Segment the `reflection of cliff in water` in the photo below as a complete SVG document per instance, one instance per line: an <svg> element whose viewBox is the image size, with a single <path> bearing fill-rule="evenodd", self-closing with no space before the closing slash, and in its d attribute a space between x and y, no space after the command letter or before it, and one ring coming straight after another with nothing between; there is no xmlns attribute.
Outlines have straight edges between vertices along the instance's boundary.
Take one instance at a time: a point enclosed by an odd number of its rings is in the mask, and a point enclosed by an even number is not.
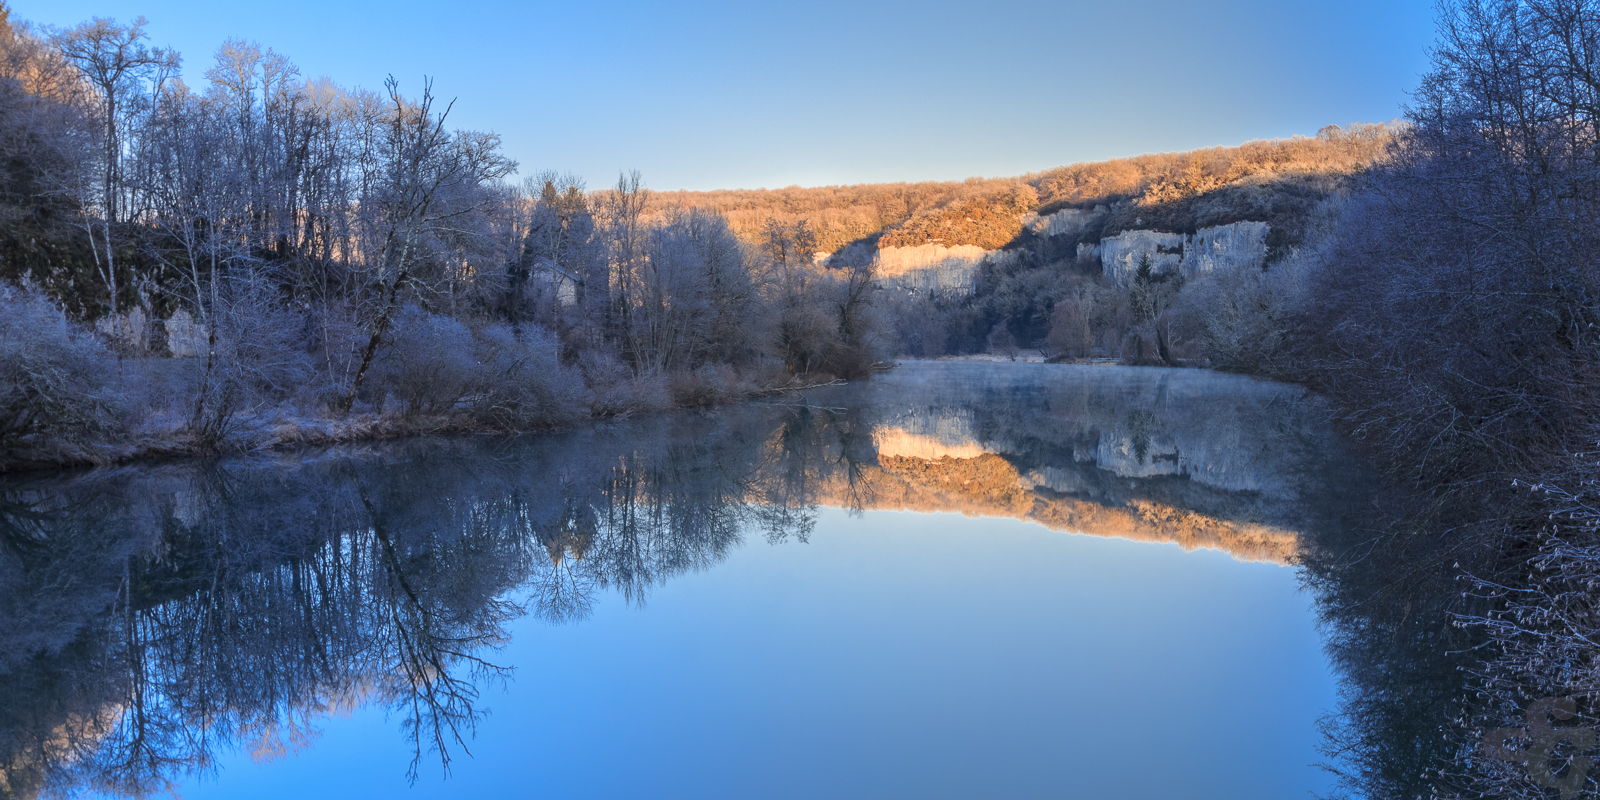
<svg viewBox="0 0 1600 800"><path fill-rule="evenodd" d="M553 622L580 621L603 590L642 602L652 587L680 573L713 567L752 533L769 541L805 540L821 506L958 511L1032 519L1055 528L1226 549L1241 557L1284 561L1295 552L1294 536L1324 496L1316 427L1284 387L1198 373L968 365L913 365L866 385L816 392L797 402L681 414L558 435L495 440L432 440L0 482L0 714L0 790L8 796L64 795L83 789L130 795L154 793L236 747L269 757L306 746L320 717L338 708L375 704L391 708L414 743L414 767L431 752L448 761L480 717L480 688L508 675L493 658L511 620L529 613Z"/></svg>
<svg viewBox="0 0 1600 800"><path fill-rule="evenodd" d="M1319 413L1293 387L1207 372L1093 367L1050 367L957 363L908 365L875 383L831 395L826 402L864 407L873 430L874 459L859 470L851 498L831 497L824 502L874 508L938 511L1029 519L1054 529L1223 550L1241 559L1289 563L1298 551L1298 533L1308 516L1339 500L1327 480L1343 471Z"/></svg>

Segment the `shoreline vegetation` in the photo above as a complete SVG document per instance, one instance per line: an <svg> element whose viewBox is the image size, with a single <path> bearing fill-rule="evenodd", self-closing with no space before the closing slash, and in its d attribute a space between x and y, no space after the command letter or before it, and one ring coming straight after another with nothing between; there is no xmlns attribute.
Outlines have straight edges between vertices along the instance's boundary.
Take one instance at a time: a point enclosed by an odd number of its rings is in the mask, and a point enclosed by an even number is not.
<svg viewBox="0 0 1600 800"><path fill-rule="evenodd" d="M100 399L108 393L125 401L168 390L172 382L193 379L180 372L200 366L172 359L121 359L89 346L87 362L76 365L109 377L92 386L59 386L60 396L82 401L88 408L61 408L62 419L35 435L35 441L12 442L1 474L103 466L141 461L269 451L279 448L371 442L434 435L507 435L554 431L676 409L701 408L840 385L846 381L826 375L791 376L779 369L761 377L723 366L685 374L663 375L586 386L558 397L529 376L521 382L543 391L536 414L517 414L507 408L503 390L486 380L446 399L427 413L404 406L356 410L342 414L306 414L289 403L236 413L216 439L199 439L186 420L151 415L120 431L95 428L90 415L126 420L128 410ZM32 299L42 311L57 311L46 300ZM893 364L873 364L872 371L892 370ZM79 423L84 427L65 436L60 433ZM46 455L30 462L18 453ZM762 377L781 383L760 384Z"/></svg>

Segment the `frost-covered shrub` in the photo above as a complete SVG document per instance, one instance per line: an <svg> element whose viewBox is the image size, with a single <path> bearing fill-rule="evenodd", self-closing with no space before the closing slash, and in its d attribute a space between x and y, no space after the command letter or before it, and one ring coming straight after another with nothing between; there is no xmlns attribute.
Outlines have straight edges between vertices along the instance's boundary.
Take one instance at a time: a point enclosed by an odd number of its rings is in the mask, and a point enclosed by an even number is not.
<svg viewBox="0 0 1600 800"><path fill-rule="evenodd" d="M727 401L741 395L744 389L735 371L729 365L715 364L706 364L690 372L674 374L669 381L669 390L674 405L682 407L704 406Z"/></svg>
<svg viewBox="0 0 1600 800"><path fill-rule="evenodd" d="M478 423L513 429L554 425L587 415L592 396L585 386L581 372L560 363L560 344L553 334L536 326L526 326L518 335L505 325L487 325L474 333L474 348L478 371L477 390L471 406L470 414Z"/></svg>
<svg viewBox="0 0 1600 800"><path fill-rule="evenodd" d="M113 438L119 423L121 401L106 385L117 369L105 347L95 336L71 322L53 301L28 289L0 285L0 460L46 456L55 448L80 449Z"/></svg>
<svg viewBox="0 0 1600 800"><path fill-rule="evenodd" d="M588 414L591 398L581 372L560 363L560 344L552 334L537 326L525 326L519 334L502 324L490 324L473 330L460 321L409 305L397 316L388 341L381 348L373 366L373 379L369 384L376 405L389 398L398 403L405 415L466 418L477 424L509 429L522 429L560 424Z"/></svg>
<svg viewBox="0 0 1600 800"><path fill-rule="evenodd" d="M306 349L312 373L295 400L302 408L333 408L348 394L354 376L360 364L361 349L370 337L360 324L355 309L344 303L330 303L314 310L308 321Z"/></svg>
<svg viewBox="0 0 1600 800"><path fill-rule="evenodd" d="M280 303L271 284L257 275L229 280L222 301L213 309L203 337L194 336L199 351L186 364L192 387L183 402L188 405L188 434L198 446L209 449L223 445L249 414L280 404L300 393L316 373L307 346L308 316Z"/></svg>
<svg viewBox="0 0 1600 800"><path fill-rule="evenodd" d="M462 322L449 317L430 313L414 305L408 305L396 316L387 339L376 356L369 385L375 405L382 406L386 398L393 398L407 415L440 416L454 411L458 404L469 401L481 382L479 366L474 359L476 345L472 334Z"/></svg>
<svg viewBox="0 0 1600 800"><path fill-rule="evenodd" d="M314 368L307 347L308 318L306 314L279 303L271 286L253 282L247 287L241 287L219 315L219 338L234 362L237 378L254 398L270 402L289 398L313 376Z"/></svg>
<svg viewBox="0 0 1600 800"><path fill-rule="evenodd" d="M666 377L655 373L635 376L632 370L610 355L602 353L582 363L583 376L592 393L591 413L600 417L626 417L634 414L670 408L671 400Z"/></svg>

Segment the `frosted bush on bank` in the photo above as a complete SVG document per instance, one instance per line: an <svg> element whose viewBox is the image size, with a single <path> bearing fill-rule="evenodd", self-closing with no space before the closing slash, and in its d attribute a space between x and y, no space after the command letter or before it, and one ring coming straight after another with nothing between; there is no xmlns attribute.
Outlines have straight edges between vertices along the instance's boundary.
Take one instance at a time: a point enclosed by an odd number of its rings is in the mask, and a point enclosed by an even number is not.
<svg viewBox="0 0 1600 800"><path fill-rule="evenodd" d="M560 364L558 340L539 325L524 326L519 333L502 323L486 323L474 329L457 319L432 313L413 305L401 311L393 337L380 349L369 399L379 410L395 406L407 417L442 417L457 413L489 427L515 429L556 425L586 415L591 395L580 372Z"/></svg>
<svg viewBox="0 0 1600 800"><path fill-rule="evenodd" d="M96 336L69 320L59 305L31 289L0 285L0 450L7 459L51 458L57 456L94 458L99 443L110 437L123 424L123 403L106 378L116 374L115 360Z"/></svg>

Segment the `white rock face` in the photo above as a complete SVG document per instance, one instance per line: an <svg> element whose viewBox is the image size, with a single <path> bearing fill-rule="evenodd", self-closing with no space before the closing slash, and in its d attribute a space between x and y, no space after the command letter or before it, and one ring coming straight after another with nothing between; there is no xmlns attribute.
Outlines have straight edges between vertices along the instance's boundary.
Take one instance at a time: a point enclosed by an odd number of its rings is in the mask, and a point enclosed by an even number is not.
<svg viewBox="0 0 1600 800"><path fill-rule="evenodd" d="M1266 257L1267 249L1265 240L1269 226L1264 222L1248 221L1201 229L1185 243L1183 265L1186 278L1216 270L1232 270L1244 267L1260 267Z"/></svg>
<svg viewBox="0 0 1600 800"><path fill-rule="evenodd" d="M884 277L897 277L909 271L950 267L956 269L977 265L989 251L974 245L962 245L951 247L935 244L926 244L915 247L885 247L878 251L878 273Z"/></svg>
<svg viewBox="0 0 1600 800"><path fill-rule="evenodd" d="M1099 221L1107 212L1106 206L1097 206L1093 210L1073 209L1066 209L1044 216L1029 213L1024 218L1024 226L1037 235L1048 237L1052 236L1077 235L1094 223Z"/></svg>
<svg viewBox="0 0 1600 800"><path fill-rule="evenodd" d="M1079 470L1069 470L1056 467L1046 466L1028 472L1021 476L1020 483L1024 489L1032 490L1042 488L1064 495L1094 495L1098 488L1085 479L1084 473Z"/></svg>
<svg viewBox="0 0 1600 800"><path fill-rule="evenodd" d="M1266 222L1247 221L1200 229L1193 236L1144 230L1135 230L1101 240L1099 251L1104 276L1121 287L1130 286L1144 256L1149 255L1155 274L1169 274L1179 270L1188 279L1215 270L1228 270L1261 266L1266 256L1266 237L1269 227Z"/></svg>
<svg viewBox="0 0 1600 800"><path fill-rule="evenodd" d="M191 315L185 310L179 309L164 324L169 352L175 357L194 357L207 352L209 335L207 327L194 321Z"/></svg>
<svg viewBox="0 0 1600 800"><path fill-rule="evenodd" d="M878 428L872 435L879 457L906 457L929 460L936 460L942 457L969 459L984 455L987 451L973 441L962 442L952 446L938 438L912 433L900 428Z"/></svg>
<svg viewBox="0 0 1600 800"><path fill-rule="evenodd" d="M1015 258L1013 254L1002 251L989 251L974 245L947 247L935 243L915 247L903 248L889 247L878 250L876 268L880 282L895 288L925 292L941 291L945 292L968 293L972 291L978 269L986 259L992 261Z"/></svg>
<svg viewBox="0 0 1600 800"><path fill-rule="evenodd" d="M1171 437L1163 435L1150 436L1140 439L1118 432L1101 432L1096 462L1100 469L1109 471L1121 477L1142 478L1185 474L1188 470L1177 444Z"/></svg>
<svg viewBox="0 0 1600 800"><path fill-rule="evenodd" d="M928 409L914 406L903 413L887 413L882 424L875 429L874 438L880 453L935 458L945 454L960 458L974 457L990 451L978 441L974 429L974 411L966 408Z"/></svg>
<svg viewBox="0 0 1600 800"><path fill-rule="evenodd" d="M1099 247L1103 272L1106 278L1120 286L1130 285L1145 256L1149 257L1152 270L1156 274L1169 274L1181 268L1187 237L1181 234L1142 230L1131 230L1115 236L1102 239Z"/></svg>
<svg viewBox="0 0 1600 800"><path fill-rule="evenodd" d="M1216 270L1231 270L1262 265L1266 255L1267 222L1248 221L1200 229L1192 236L1148 230L1131 230L1096 243L1080 242L1077 247L1078 260L1100 260L1105 277L1122 288L1130 285L1145 255L1149 255L1152 268L1156 274L1170 274L1180 270L1187 279ZM921 293L948 292L965 294L973 292L976 275L984 260L1000 263L1019 257L1016 251L988 250L972 245L948 246L928 244L916 247L879 249L875 269L884 286ZM1091 211L1068 209L1045 217L1031 216L1023 221L1036 232L1047 236L1076 235L1106 211L1102 207Z"/></svg>
<svg viewBox="0 0 1600 800"><path fill-rule="evenodd" d="M99 333L109 339L121 339L122 344L138 351L147 351L151 344L151 322L142 309L135 307L124 313L102 317L96 323L96 328Z"/></svg>

